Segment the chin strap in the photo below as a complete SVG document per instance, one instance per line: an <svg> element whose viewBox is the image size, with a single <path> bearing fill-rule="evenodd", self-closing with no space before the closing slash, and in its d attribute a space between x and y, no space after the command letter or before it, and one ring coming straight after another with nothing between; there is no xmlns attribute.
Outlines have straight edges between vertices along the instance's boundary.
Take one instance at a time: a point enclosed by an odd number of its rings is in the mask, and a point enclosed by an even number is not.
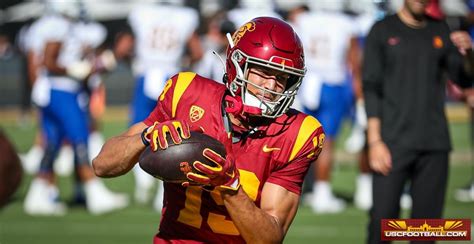
<svg viewBox="0 0 474 244"><path fill-rule="evenodd" d="M226 103L227 102L228 106L226 106L225 111L236 116L243 117L244 113L248 115L261 115L262 113L262 109L256 107L244 105L244 104L241 97L240 96L236 96L226 95L225 98Z"/></svg>

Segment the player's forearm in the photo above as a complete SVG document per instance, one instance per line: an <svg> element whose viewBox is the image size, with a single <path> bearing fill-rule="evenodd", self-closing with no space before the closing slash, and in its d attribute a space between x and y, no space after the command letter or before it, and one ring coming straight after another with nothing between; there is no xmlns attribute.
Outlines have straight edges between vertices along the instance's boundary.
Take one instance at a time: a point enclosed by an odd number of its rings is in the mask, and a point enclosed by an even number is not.
<svg viewBox="0 0 474 244"><path fill-rule="evenodd" d="M30 86L32 86L36 80L37 78L37 74L39 65L36 60L37 60L36 55L31 51L30 50L27 54L27 63L28 77Z"/></svg>
<svg viewBox="0 0 474 244"><path fill-rule="evenodd" d="M470 79L471 81L474 76L474 52L471 50L473 49L469 49L465 51L467 52L466 53L463 57L463 64L464 72L467 77L472 78ZM471 86L473 85L471 84L470 84Z"/></svg>
<svg viewBox="0 0 474 244"><path fill-rule="evenodd" d="M130 136L122 135L114 137L107 141L102 148L101 152L99 154L93 161L93 166L95 174L100 177L113 177L122 175L129 171L138 161L139 155L145 148L144 144L141 141L140 134Z"/></svg>
<svg viewBox="0 0 474 244"><path fill-rule="evenodd" d="M277 218L266 213L255 205L253 201L249 198L241 187L236 194L222 193L224 202L224 203L234 223L242 236L247 243L281 243L285 235L284 231Z"/></svg>
<svg viewBox="0 0 474 244"><path fill-rule="evenodd" d="M369 117L367 123L367 141L369 145L375 143L382 141L381 130L381 123L379 118L375 117Z"/></svg>
<svg viewBox="0 0 474 244"><path fill-rule="evenodd" d="M66 69L63 67L58 65L55 60L49 59L45 59L45 63L44 61L45 66L49 73L56 75L65 75L66 73Z"/></svg>
<svg viewBox="0 0 474 244"><path fill-rule="evenodd" d="M44 53L44 57L43 59L44 65L50 74L57 75L62 75L66 74L66 69L58 64L59 55L61 50L62 44L61 42L48 42L46 45Z"/></svg>

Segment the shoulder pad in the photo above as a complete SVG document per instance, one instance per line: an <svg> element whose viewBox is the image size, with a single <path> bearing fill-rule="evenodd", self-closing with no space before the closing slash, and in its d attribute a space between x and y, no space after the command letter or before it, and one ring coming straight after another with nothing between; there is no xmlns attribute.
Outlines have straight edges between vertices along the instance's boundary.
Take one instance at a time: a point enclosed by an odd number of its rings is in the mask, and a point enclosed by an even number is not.
<svg viewBox="0 0 474 244"><path fill-rule="evenodd" d="M181 72L171 78L167 81L163 90L159 98L160 103L161 102L168 99L171 104L171 114L172 118L175 118L177 106L182 96L191 83L194 79L197 73L189 72Z"/></svg>
<svg viewBox="0 0 474 244"><path fill-rule="evenodd" d="M315 118L311 116L306 115L301 122L299 130L291 151L290 157L288 161L295 159L298 154L303 148L309 140L313 140L312 144L314 148L318 147L320 143L317 138L315 134L319 129L322 133L322 127L319 121Z"/></svg>

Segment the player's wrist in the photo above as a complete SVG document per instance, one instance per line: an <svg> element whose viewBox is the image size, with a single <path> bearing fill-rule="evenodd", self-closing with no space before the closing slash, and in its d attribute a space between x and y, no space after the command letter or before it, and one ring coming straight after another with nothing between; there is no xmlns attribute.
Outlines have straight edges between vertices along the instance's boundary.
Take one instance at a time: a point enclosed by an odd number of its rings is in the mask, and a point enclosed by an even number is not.
<svg viewBox="0 0 474 244"><path fill-rule="evenodd" d="M224 200L228 197L232 197L238 195L239 189L241 188L236 189L238 190L222 189L220 189L221 198Z"/></svg>
<svg viewBox="0 0 474 244"><path fill-rule="evenodd" d="M232 177L224 184L217 187L221 190L230 191L238 191L241 186L240 182L240 178L238 172L233 172L232 175Z"/></svg>
<svg viewBox="0 0 474 244"><path fill-rule="evenodd" d="M149 146L150 144L150 142L146 136L148 132L149 127L146 127L141 133L141 135L140 135L142 143L146 146Z"/></svg>
<svg viewBox="0 0 474 244"><path fill-rule="evenodd" d="M384 143L382 139L378 139L376 140L375 140L368 142L368 146L369 148L372 147L380 145Z"/></svg>
<svg viewBox="0 0 474 244"><path fill-rule="evenodd" d="M87 76L89 76L93 68L92 64L87 61L83 60L85 61L78 61L66 67L66 74L71 77L75 79L80 81L84 80Z"/></svg>
<svg viewBox="0 0 474 244"><path fill-rule="evenodd" d="M232 179L232 183L223 185L217 187L217 189L221 191L221 193L224 193L233 195L237 193L241 187L240 180L238 177L234 179Z"/></svg>

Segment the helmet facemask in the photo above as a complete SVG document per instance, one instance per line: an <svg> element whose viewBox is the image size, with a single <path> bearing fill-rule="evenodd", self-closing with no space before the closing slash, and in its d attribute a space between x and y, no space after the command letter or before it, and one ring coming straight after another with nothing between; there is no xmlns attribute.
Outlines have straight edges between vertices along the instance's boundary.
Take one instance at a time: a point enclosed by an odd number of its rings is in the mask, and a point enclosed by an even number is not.
<svg viewBox="0 0 474 244"><path fill-rule="evenodd" d="M304 69L298 69L284 64L292 62L290 60L279 57L272 57L269 61L249 56L237 49L233 53L231 57L232 64L235 65L236 75L234 80L227 82L228 88L233 96L241 96L244 107L245 106L255 107L261 109L261 114L253 114L253 115L271 118L275 118L284 114L292 104L295 98L302 81L305 71ZM277 92L269 90L248 80L249 72L251 66L280 71L289 75L286 86L283 92ZM259 91L261 95L270 94L273 99L272 101L265 100L250 92L248 88L249 85L256 87Z"/></svg>

